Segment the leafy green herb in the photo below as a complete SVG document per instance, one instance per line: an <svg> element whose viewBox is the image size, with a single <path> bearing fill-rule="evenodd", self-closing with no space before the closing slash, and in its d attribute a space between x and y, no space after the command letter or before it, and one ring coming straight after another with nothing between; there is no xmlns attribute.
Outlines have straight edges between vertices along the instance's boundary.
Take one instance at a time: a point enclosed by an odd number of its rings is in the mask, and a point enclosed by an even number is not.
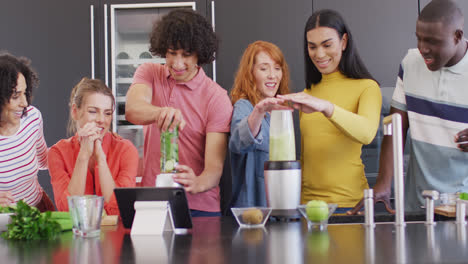
<svg viewBox="0 0 468 264"><path fill-rule="evenodd" d="M20 240L54 240L61 231L60 224L51 217L51 212L46 212L42 214L40 212L37 208L28 205L24 201L20 200L17 204L16 209L13 211L14 215L11 215L12 222L7 225L8 230L0 235L5 239Z"/></svg>
<svg viewBox="0 0 468 264"><path fill-rule="evenodd" d="M16 206L14 205L9 205L11 206L6 206L4 207L0 206L0 213L14 213L16 208Z"/></svg>

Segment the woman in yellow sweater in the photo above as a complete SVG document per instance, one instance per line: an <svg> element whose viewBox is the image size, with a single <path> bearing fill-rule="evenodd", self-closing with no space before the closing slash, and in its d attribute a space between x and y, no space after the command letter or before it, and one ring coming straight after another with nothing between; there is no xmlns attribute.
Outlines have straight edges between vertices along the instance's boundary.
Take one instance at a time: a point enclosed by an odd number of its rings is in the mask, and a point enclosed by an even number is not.
<svg viewBox="0 0 468 264"><path fill-rule="evenodd" d="M323 200L329 203L338 203L339 207L353 207L363 196L363 192L368 186L364 171L364 166L360 157L363 144L369 144L374 138L379 125L382 98L379 86L365 67L359 56L350 31L343 19L335 10L320 10L313 13L306 23L304 36L305 52L306 88L303 92L277 97L292 101L294 108L300 110L302 180L302 192L301 197L302 203L312 200Z"/></svg>

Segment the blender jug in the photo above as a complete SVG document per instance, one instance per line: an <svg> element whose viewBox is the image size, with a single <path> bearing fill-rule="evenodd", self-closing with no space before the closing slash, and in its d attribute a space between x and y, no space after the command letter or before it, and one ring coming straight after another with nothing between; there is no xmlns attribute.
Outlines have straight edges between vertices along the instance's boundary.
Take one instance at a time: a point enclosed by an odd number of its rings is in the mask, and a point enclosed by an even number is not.
<svg viewBox="0 0 468 264"><path fill-rule="evenodd" d="M274 110L271 112L270 127L270 142L269 161L279 161L296 160L295 147L295 141L293 121L292 114L292 110Z"/></svg>
<svg viewBox="0 0 468 264"><path fill-rule="evenodd" d="M301 217L296 208L300 204L301 184L301 166L300 162L296 160L294 129L291 110L274 110L271 112L270 127L270 140L269 161L264 162L264 173L266 197L268 206L272 208L271 216L284 219L296 219Z"/></svg>

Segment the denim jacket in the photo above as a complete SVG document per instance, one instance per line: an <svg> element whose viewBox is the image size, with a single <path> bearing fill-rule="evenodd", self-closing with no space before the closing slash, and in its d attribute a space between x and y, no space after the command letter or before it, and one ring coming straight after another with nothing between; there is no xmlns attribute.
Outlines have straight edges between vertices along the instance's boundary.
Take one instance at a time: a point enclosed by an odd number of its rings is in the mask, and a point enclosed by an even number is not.
<svg viewBox="0 0 468 264"><path fill-rule="evenodd" d="M267 206L264 180L264 162L269 159L269 138L270 114L267 113L262 121L259 133L255 138L250 131L247 120L254 107L248 100L240 99L234 105L233 114L231 124L231 135L229 141L232 181L232 194L233 194L231 206L234 207Z"/></svg>

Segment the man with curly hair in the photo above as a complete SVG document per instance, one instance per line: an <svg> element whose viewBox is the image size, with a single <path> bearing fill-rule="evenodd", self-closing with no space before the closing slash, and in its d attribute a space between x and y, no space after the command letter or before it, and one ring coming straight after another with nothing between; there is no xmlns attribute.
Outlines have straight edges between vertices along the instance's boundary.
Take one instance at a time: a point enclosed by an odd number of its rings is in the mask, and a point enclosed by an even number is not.
<svg viewBox="0 0 468 264"><path fill-rule="evenodd" d="M226 91L208 77L200 66L212 62L218 46L218 40L211 26L204 17L189 9L175 9L154 24L150 39L150 51L153 55L165 58L166 64L147 63L140 66L135 73L133 82L127 94L126 109L126 119L135 124L145 125L144 164L144 173L142 182L144 186L154 186L156 177L160 172L160 133L167 130L171 131L179 126L179 164L176 168L177 172L174 177L174 181L184 186L187 193L189 206L192 216L220 216L220 198L218 185L223 169L232 110L232 106Z"/></svg>

